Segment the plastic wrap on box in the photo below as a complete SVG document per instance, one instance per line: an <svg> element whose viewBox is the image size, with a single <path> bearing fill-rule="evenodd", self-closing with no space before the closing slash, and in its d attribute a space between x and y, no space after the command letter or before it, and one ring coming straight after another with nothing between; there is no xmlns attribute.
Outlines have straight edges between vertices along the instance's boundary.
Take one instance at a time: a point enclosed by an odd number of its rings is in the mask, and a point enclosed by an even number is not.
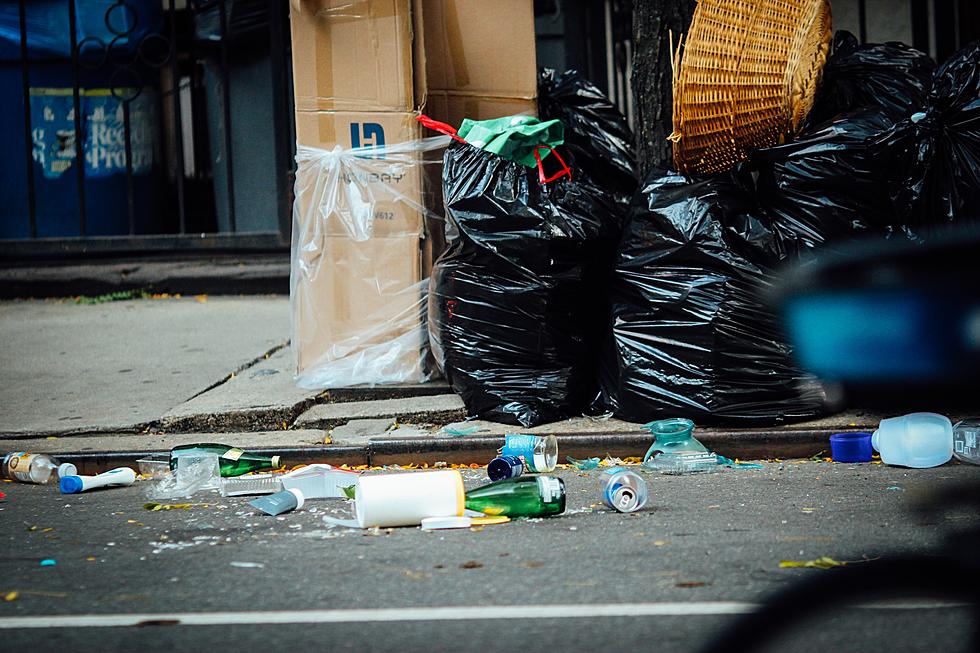
<svg viewBox="0 0 980 653"><path fill-rule="evenodd" d="M786 257L786 246L768 218L753 215L754 205L743 187L725 175L694 182L680 175L655 171L639 191L618 253L610 291L612 298L612 333L601 373L602 399L620 418L636 422L680 416L703 422L772 422L812 416L822 411L823 390L795 366L774 314L762 301L757 292L770 283L773 267Z"/></svg>
<svg viewBox="0 0 980 653"><path fill-rule="evenodd" d="M344 387L353 385L416 382L427 380L426 290L428 285L422 274L420 251L424 242L423 220L440 218L425 195L423 166L442 164L431 154L445 147L449 137L434 137L381 147L323 150L298 145L291 255L292 347L295 359L297 385L312 389Z"/></svg>

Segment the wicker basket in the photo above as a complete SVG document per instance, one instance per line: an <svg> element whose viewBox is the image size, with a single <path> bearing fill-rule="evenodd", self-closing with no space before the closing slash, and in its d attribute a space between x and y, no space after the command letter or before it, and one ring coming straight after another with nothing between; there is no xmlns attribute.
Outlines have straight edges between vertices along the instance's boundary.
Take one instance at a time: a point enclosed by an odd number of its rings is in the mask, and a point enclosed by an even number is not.
<svg viewBox="0 0 980 653"><path fill-rule="evenodd" d="M686 41L679 44L674 52L673 81L673 151L675 166L685 174L708 174L725 171L746 157L750 149L776 145L797 131L810 109L828 51L832 34L830 5L827 0L699 0Z"/></svg>

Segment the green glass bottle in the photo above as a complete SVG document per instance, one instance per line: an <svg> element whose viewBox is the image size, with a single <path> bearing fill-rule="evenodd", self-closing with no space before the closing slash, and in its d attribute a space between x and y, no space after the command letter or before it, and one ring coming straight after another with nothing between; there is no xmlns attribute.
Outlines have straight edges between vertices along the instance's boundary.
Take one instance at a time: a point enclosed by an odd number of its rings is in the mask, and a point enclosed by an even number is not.
<svg viewBox="0 0 980 653"><path fill-rule="evenodd" d="M537 517L561 514L565 509L566 500L564 482L559 477L543 476L523 476L497 481L471 490L465 494L465 505L468 509L495 516L522 517Z"/></svg>
<svg viewBox="0 0 980 653"><path fill-rule="evenodd" d="M172 448L170 455L170 469L176 469L178 459L182 456L192 456L210 453L217 454L219 458L220 476L225 477L233 477L256 471L275 469L280 466L280 456L269 457L247 452L241 449L222 444L208 443L182 445Z"/></svg>

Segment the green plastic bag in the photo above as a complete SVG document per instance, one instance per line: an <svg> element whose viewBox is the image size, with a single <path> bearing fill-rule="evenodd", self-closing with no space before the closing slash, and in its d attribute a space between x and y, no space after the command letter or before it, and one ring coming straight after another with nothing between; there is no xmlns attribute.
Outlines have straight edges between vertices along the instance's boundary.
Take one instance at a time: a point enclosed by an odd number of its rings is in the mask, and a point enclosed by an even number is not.
<svg viewBox="0 0 980 653"><path fill-rule="evenodd" d="M564 129L562 123L556 119L543 122L531 116L517 115L503 118L480 121L464 119L458 131L458 135L470 144L505 159L520 163L530 168L537 168L535 150L543 145L552 148L564 143ZM552 152L549 148L540 148L539 155L542 160Z"/></svg>

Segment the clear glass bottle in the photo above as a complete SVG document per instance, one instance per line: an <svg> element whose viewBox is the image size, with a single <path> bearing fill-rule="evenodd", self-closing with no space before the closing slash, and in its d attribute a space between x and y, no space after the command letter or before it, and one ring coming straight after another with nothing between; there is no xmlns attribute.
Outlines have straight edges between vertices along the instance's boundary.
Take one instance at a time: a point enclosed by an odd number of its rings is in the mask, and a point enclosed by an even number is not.
<svg viewBox="0 0 980 653"><path fill-rule="evenodd" d="M52 456L45 454L34 454L27 452L13 452L4 456L0 471L0 476L21 482L37 484L46 484L59 481L61 477L75 475L77 474L76 465L69 463L61 463Z"/></svg>
<svg viewBox="0 0 980 653"><path fill-rule="evenodd" d="M465 494L465 508L494 516L523 517L537 517L561 514L565 509L566 500L564 482L559 477L543 476L524 476L497 481L471 490Z"/></svg>
<svg viewBox="0 0 980 653"><path fill-rule="evenodd" d="M280 466L280 456L269 457L247 452L241 449L222 444L208 443L199 443L178 446L173 448L170 455L170 469L176 469L178 457L187 456L198 456L209 453L219 455L220 477L233 477L256 471L275 469Z"/></svg>
<svg viewBox="0 0 980 653"><path fill-rule="evenodd" d="M953 428L953 454L958 460L980 466L980 418L971 418L958 422Z"/></svg>

